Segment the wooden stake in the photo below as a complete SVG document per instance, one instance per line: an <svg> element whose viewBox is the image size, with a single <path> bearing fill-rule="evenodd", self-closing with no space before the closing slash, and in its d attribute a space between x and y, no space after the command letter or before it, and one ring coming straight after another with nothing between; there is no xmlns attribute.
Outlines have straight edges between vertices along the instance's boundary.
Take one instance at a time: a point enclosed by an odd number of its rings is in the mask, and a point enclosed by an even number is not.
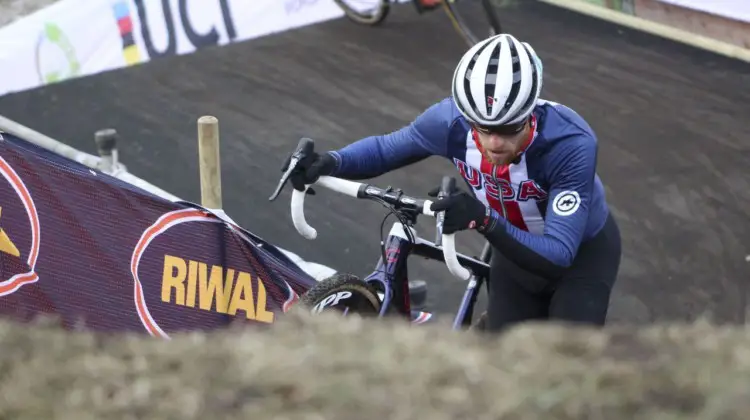
<svg viewBox="0 0 750 420"><path fill-rule="evenodd" d="M218 119L212 116L202 116L198 121L198 140L199 160L201 191L201 206L211 209L222 209L221 174Z"/></svg>

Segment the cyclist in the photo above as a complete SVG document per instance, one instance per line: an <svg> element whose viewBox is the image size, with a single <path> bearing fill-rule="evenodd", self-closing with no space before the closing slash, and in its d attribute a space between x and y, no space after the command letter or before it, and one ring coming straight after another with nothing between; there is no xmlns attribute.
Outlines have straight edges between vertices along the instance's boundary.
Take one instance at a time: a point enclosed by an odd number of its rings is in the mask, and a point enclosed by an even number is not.
<svg viewBox="0 0 750 420"><path fill-rule="evenodd" d="M448 234L467 229L478 231L493 247L485 328L494 331L521 321L545 319L600 325L604 324L621 257L621 241L618 227L608 207L602 182L596 173L597 155L597 137L585 120L569 107L539 98L543 83L543 64L531 46L509 34L500 34L481 41L464 54L454 71L451 96L431 106L408 125L392 133L364 138L336 151L311 155L290 178L295 189L302 190L323 174L349 179L371 178L437 154L454 163L472 193L459 191L432 204L432 211L445 211L444 233ZM428 194L436 197L437 187Z"/></svg>

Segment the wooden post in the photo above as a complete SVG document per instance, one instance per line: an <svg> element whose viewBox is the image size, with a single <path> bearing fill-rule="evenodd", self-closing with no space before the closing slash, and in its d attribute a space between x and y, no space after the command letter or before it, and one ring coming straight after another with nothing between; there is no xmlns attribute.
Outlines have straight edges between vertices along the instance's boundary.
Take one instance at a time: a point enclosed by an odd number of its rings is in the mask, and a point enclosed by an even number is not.
<svg viewBox="0 0 750 420"><path fill-rule="evenodd" d="M221 174L218 119L212 116L202 116L198 121L198 137L199 161L201 192L201 206L211 209L222 209Z"/></svg>

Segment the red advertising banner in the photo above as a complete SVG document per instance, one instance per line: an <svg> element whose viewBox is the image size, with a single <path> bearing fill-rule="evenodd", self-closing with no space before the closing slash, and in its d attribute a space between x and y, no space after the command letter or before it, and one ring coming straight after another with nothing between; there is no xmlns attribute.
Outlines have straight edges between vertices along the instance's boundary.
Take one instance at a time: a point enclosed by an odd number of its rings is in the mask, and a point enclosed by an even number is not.
<svg viewBox="0 0 750 420"><path fill-rule="evenodd" d="M218 328L238 321L264 325L272 324L316 281L277 248L246 230L192 203L174 203L110 176L55 154L9 134L0 133L0 295L0 316L27 322L40 314L58 315L65 327L107 331L139 331L165 339L174 331Z"/></svg>

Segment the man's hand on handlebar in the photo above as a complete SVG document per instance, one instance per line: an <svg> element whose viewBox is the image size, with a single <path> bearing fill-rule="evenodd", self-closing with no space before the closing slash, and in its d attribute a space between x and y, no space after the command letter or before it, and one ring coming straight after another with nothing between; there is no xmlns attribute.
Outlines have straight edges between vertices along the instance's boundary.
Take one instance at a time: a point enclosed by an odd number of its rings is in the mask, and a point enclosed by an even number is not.
<svg viewBox="0 0 750 420"><path fill-rule="evenodd" d="M331 174L335 168L336 162L334 157L327 153L321 155L314 151L304 154L292 172L289 178L294 188L299 191L304 191L305 185L313 184L318 180L320 176L326 176ZM286 159L281 170L283 173L287 170L291 161L293 154L290 154Z"/></svg>
<svg viewBox="0 0 750 420"><path fill-rule="evenodd" d="M471 272L461 265L457 256L453 232L462 229L458 226L472 224L463 219L465 223L461 223L460 214L468 209L475 209L476 205L465 200L459 195L452 196L448 193L454 190L455 179L444 176L442 185L434 194L442 199L431 205L431 210L426 209L427 200L419 200L399 195L395 197L387 195L392 189L384 190L361 183L329 176L335 171L336 163L334 156L329 154L320 155L314 152L314 141L304 137L284 164L282 170L284 174L273 194L269 198L270 202L275 200L288 179L292 179L294 189L291 198L291 206L292 220L297 231L304 237L311 240L316 238L318 232L306 222L304 214L304 202L306 185L318 184L354 198L366 198L374 194L382 200L388 200L406 203L424 214L435 216L434 210L448 210L438 216L439 220L444 218L447 230L438 226L443 243L442 248L446 264L450 272L459 279L467 281L471 278Z"/></svg>
<svg viewBox="0 0 750 420"><path fill-rule="evenodd" d="M458 231L469 229L476 229L481 232L485 230L491 221L489 208L469 193L456 190L445 197L432 203L430 209L435 212L445 211L445 215L443 223L443 234L452 234ZM428 195L432 197L438 197L440 187L436 187L429 191Z"/></svg>

